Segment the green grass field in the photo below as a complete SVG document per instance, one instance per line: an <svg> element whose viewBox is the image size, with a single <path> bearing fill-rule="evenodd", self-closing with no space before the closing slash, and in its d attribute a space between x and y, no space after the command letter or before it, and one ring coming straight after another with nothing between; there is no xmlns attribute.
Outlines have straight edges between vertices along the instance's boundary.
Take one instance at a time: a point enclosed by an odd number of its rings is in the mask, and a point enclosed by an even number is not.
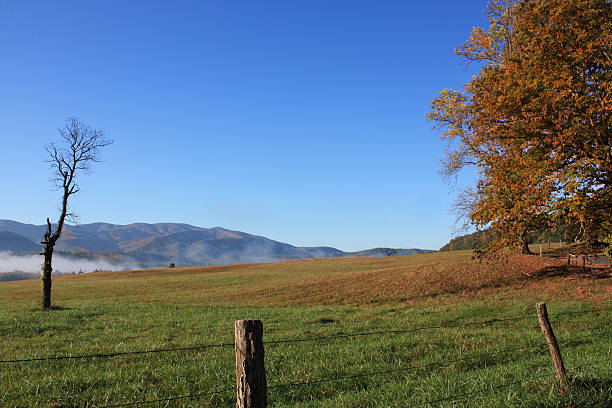
<svg viewBox="0 0 612 408"><path fill-rule="evenodd" d="M164 270L97 273L55 278L52 297L57 309L47 312L39 311L40 285L37 281L0 283L0 360L152 350L205 345L224 345L200 349L108 357L0 363L0 406L100 407L163 399L143 406L235 406L235 383L233 329L234 320L255 318L263 320L269 405L276 407L612 407L612 346L610 325L612 289L609 270L584 271L563 265L563 260L535 257L514 257L508 262L473 260L468 251L385 258L356 258ZM536 319L535 302L546 301L570 378L570 387L561 394L557 389L550 356ZM525 318L470 325L459 324L515 317ZM340 336L374 331L397 331L344 338ZM189 395L201 395L193 398L167 399Z"/></svg>

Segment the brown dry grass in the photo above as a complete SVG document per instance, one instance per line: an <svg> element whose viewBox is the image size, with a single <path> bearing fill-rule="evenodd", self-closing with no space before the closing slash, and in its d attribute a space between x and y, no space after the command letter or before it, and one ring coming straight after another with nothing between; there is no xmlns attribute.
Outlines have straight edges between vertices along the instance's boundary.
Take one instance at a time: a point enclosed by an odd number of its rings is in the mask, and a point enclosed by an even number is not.
<svg viewBox="0 0 612 408"><path fill-rule="evenodd" d="M454 252L380 258L347 258L254 264L116 272L102 272L59 277L54 280L53 292L55 304L64 304L94 297L102 302L137 303L149 302L214 305L329 305L346 304L355 305L405 303L417 304L435 302L442 298L451 302L472 298L505 299L519 295L525 297L563 298L598 302L612 298L612 290L610 269L583 270L577 267L567 267L564 259L533 256L513 256L505 260L476 260L469 251ZM37 305L40 289L38 281L0 283L0 306L11 308Z"/></svg>

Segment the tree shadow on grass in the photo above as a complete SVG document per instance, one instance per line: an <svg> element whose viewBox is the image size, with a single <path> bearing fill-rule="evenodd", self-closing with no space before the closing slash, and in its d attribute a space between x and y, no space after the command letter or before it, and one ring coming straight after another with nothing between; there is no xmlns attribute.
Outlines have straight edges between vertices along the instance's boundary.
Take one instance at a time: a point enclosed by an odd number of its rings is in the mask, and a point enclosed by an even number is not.
<svg viewBox="0 0 612 408"><path fill-rule="evenodd" d="M70 308L62 306L56 305L52 305L51 308L51 310L58 311L68 310L72 310L72 308Z"/></svg>
<svg viewBox="0 0 612 408"><path fill-rule="evenodd" d="M543 278L566 277L576 277L596 279L606 279L610 278L610 268L592 268L588 267L584 270L582 267L570 266L550 266L541 269L533 273L533 277L542 279Z"/></svg>
<svg viewBox="0 0 612 408"><path fill-rule="evenodd" d="M589 390L595 390L599 389L605 391L612 390L612 378L585 377L570 377L569 382L570 386L584 389Z"/></svg>
<svg viewBox="0 0 612 408"><path fill-rule="evenodd" d="M599 408L612 406L612 395L609 391L612 387L612 378L602 378L590 376L569 376L566 390L557 394L558 398L544 402L539 403L529 406L533 408Z"/></svg>
<svg viewBox="0 0 612 408"><path fill-rule="evenodd" d="M564 396L563 400L567 408L608 407L612 406L612 395L610 391L612 388L612 378L601 378L589 376L583 377L568 377L568 389Z"/></svg>
<svg viewBox="0 0 612 408"><path fill-rule="evenodd" d="M58 311L62 311L73 310L73 308L66 307L57 305L52 305L50 309L43 309L40 307L38 307L30 309L30 311L35 312L39 312L39 311L43 312Z"/></svg>

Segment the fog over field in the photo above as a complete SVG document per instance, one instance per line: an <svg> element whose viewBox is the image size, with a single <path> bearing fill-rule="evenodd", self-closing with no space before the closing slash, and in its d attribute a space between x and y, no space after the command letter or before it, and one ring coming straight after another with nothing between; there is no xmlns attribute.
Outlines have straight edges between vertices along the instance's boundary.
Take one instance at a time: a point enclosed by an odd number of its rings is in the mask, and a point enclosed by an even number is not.
<svg viewBox="0 0 612 408"><path fill-rule="evenodd" d="M17 255L9 251L0 251L0 281L31 279L39 278L43 257L40 255L33 254L29 255ZM128 265L124 264L118 265L101 260L93 260L68 257L57 253L53 258L53 263L54 275L67 274L83 272L90 272L98 270L116 270L139 269L138 264Z"/></svg>

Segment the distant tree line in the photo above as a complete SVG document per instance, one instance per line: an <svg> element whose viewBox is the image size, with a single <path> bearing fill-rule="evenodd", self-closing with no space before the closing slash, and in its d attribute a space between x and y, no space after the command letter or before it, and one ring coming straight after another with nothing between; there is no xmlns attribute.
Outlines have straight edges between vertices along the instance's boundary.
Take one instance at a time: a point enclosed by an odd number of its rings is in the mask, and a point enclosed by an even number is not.
<svg viewBox="0 0 612 408"><path fill-rule="evenodd" d="M442 252L448 251L469 250L481 250L487 247L494 238L491 231L487 230L483 230L456 237L450 240L450 241L438 250ZM556 230L546 230L533 232L533 233L526 237L526 244L550 242L571 242L572 234L563 228Z"/></svg>

